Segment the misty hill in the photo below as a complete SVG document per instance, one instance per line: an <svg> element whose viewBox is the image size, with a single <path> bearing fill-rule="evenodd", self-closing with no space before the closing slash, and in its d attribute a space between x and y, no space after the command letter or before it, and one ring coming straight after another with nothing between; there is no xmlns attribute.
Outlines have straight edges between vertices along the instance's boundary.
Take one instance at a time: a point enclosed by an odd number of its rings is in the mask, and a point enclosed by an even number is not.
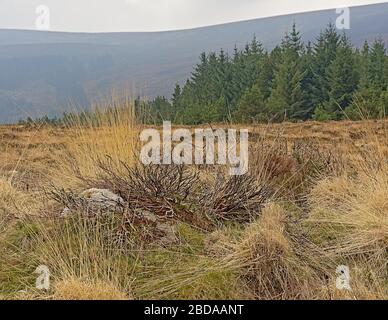
<svg viewBox="0 0 388 320"><path fill-rule="evenodd" d="M170 96L175 83L186 81L201 52L217 51L221 48L231 53L235 45L242 47L256 35L266 48L271 49L276 45L295 21L305 41L314 40L322 29L330 22L335 22L337 16L334 10L321 11L260 19L182 31L139 33L105 33L99 34L4 30L0 30L0 122L12 122L28 116L57 115L68 109L72 110L77 106L87 107L92 102L111 93L112 89L120 90L125 89L129 94L150 97L161 95ZM380 36L388 43L388 4L382 4L351 8L351 29L347 32L354 44L360 46L366 39L371 41Z"/></svg>

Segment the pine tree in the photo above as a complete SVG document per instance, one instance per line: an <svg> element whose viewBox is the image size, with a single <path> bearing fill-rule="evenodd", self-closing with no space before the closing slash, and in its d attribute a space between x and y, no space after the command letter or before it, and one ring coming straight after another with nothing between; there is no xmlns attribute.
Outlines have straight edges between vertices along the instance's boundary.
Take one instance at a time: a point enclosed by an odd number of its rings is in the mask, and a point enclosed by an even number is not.
<svg viewBox="0 0 388 320"><path fill-rule="evenodd" d="M365 41L360 55L359 58L360 79L359 86L359 90L363 90L369 88L371 83L370 80L371 80L369 76L370 62L370 49L369 42Z"/></svg>
<svg viewBox="0 0 388 320"><path fill-rule="evenodd" d="M325 31L321 33L314 46L312 63L311 68L313 74L312 85L312 104L317 107L323 104L329 100L329 83L328 71L330 66L335 59L340 41L340 37L337 32L333 24L329 24Z"/></svg>
<svg viewBox="0 0 388 320"><path fill-rule="evenodd" d="M178 113L182 111L181 108L181 101L182 91L181 86L177 83L174 90L171 101L172 103L172 113L171 118L174 122L175 121L178 115Z"/></svg>
<svg viewBox="0 0 388 320"><path fill-rule="evenodd" d="M329 114L331 119L339 120L342 116L343 111L351 104L353 95L358 85L358 75L355 66L355 59L352 47L346 35L342 35L335 58L330 66L328 70L328 76L329 98L323 105L324 110Z"/></svg>
<svg viewBox="0 0 388 320"><path fill-rule="evenodd" d="M294 25L292 33L285 36L282 42L281 51L281 56L280 61L276 67L274 78L274 85L268 102L271 113L274 117L274 120L282 120L286 118L299 119L301 116L300 112L304 103L302 87L302 82L304 75L301 69L301 63L300 56L302 48L301 39Z"/></svg>
<svg viewBox="0 0 388 320"><path fill-rule="evenodd" d="M247 123L250 122L264 121L268 121L271 116L267 107L264 95L261 90L260 86L256 83L252 88L248 89L242 97L238 104L237 109L234 115L234 119L239 122Z"/></svg>
<svg viewBox="0 0 388 320"><path fill-rule="evenodd" d="M306 120L311 118L314 112L315 106L313 100L314 91L313 88L313 82L314 76L312 68L313 64L313 51L312 46L309 41L301 58L301 70L303 74L302 84L303 96L304 103L299 113L300 119Z"/></svg>
<svg viewBox="0 0 388 320"><path fill-rule="evenodd" d="M292 31L289 33L287 33L282 41L282 48L288 52L286 53L292 54L294 59L298 59L302 54L304 49L304 47L301 41L301 37L300 33L296 28L296 24L294 23L292 27Z"/></svg>
<svg viewBox="0 0 388 320"><path fill-rule="evenodd" d="M274 82L274 87L271 93L271 95L268 101L269 108L274 120L297 119L300 117L299 113L304 102L303 100L302 83L303 76L300 71L296 62L291 59L290 56L285 55L284 61L278 67L275 73Z"/></svg>
<svg viewBox="0 0 388 320"><path fill-rule="evenodd" d="M274 78L274 67L272 63L272 61L270 57L267 53L265 53L258 63L258 67L259 71L258 70L257 78L255 84L259 87L265 101L266 100L267 100L271 94L273 78Z"/></svg>
<svg viewBox="0 0 388 320"><path fill-rule="evenodd" d="M376 89L382 90L386 90L388 84L388 80L386 76L386 50L385 45L382 39L377 39L374 43L371 49L370 55L369 72L368 72L370 79L371 85Z"/></svg>

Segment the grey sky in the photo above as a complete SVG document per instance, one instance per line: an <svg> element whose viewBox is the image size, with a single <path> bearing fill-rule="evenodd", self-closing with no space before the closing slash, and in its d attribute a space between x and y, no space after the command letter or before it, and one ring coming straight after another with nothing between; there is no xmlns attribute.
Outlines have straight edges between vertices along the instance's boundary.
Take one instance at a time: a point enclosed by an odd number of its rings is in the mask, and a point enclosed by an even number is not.
<svg viewBox="0 0 388 320"><path fill-rule="evenodd" d="M50 30L56 31L89 32L144 31L153 31L179 29L183 29L243 20L289 13L366 4L388 2L386 1L355 0L239 0L0 0L0 28L35 29L37 15L35 11L39 5L46 5L50 10Z"/></svg>

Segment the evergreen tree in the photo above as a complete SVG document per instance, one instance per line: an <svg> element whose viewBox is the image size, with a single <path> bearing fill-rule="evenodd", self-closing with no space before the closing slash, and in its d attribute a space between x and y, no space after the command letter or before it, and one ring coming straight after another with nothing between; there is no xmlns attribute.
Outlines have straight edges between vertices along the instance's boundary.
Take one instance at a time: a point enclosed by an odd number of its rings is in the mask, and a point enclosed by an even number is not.
<svg viewBox="0 0 388 320"><path fill-rule="evenodd" d="M323 105L323 109L329 114L331 119L338 120L342 117L343 112L351 103L353 94L357 88L358 84L358 74L355 67L355 60L353 50L348 38L344 35L343 35L338 46L336 55L328 70L328 77L329 99Z"/></svg>
<svg viewBox="0 0 388 320"><path fill-rule="evenodd" d="M301 117L300 112L304 104L302 86L302 82L304 75L301 69L301 62L300 55L302 50L302 46L299 34L294 25L292 33L285 36L282 42L281 51L281 59L279 63L276 67L274 78L274 85L268 103L270 111L274 116L274 120L281 120L289 118L293 119L297 119Z"/></svg>
<svg viewBox="0 0 388 320"><path fill-rule="evenodd" d="M386 50L384 42L380 39L375 41L371 49L368 74L371 86L375 89L382 90L386 90L387 86L387 82L388 80L386 74Z"/></svg>
<svg viewBox="0 0 388 320"><path fill-rule="evenodd" d="M313 83L314 76L312 68L313 68L313 51L311 43L309 42L306 47L303 55L301 58L301 70L304 75L302 81L303 97L304 103L299 113L299 118L305 120L310 119L314 112L315 106L313 102L314 98L314 94Z"/></svg>
<svg viewBox="0 0 388 320"><path fill-rule="evenodd" d="M172 121L176 121L177 117L179 112L182 112L181 107L181 101L182 91L181 86L177 83L174 90L171 101L172 103L172 113L171 117Z"/></svg>
<svg viewBox="0 0 388 320"><path fill-rule="evenodd" d="M329 24L325 31L321 33L314 46L312 63L311 68L313 74L312 85L312 105L319 106L323 104L329 100L329 93L330 89L329 84L329 78L328 74L330 66L335 59L340 41L340 37L337 32L333 24Z"/></svg>
<svg viewBox="0 0 388 320"><path fill-rule="evenodd" d="M380 40L376 40L370 50L368 43L365 43L361 56L361 77L358 91L354 94L352 104L346 110L346 116L352 119L380 118L385 117L388 111L387 88L388 84L386 74L386 51L384 43Z"/></svg>
<svg viewBox="0 0 388 320"><path fill-rule="evenodd" d="M245 123L249 122L268 121L271 116L276 116L271 114L267 108L266 100L264 95L261 89L259 84L255 84L253 87L247 90L240 100L236 111L234 115L234 118L236 121Z"/></svg>

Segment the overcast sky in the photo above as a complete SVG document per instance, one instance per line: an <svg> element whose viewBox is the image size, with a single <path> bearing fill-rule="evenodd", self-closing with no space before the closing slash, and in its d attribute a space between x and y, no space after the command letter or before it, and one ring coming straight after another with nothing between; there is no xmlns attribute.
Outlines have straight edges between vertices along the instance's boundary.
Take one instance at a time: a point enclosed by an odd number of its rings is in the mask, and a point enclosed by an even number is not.
<svg viewBox="0 0 388 320"><path fill-rule="evenodd" d="M387 1L353 0L221 0L0 0L0 28L35 29L38 16L35 9L40 5L45 5L50 11L50 30L57 31L88 32L144 31L155 31L192 28L196 27L257 18L282 14L366 4L388 2Z"/></svg>

